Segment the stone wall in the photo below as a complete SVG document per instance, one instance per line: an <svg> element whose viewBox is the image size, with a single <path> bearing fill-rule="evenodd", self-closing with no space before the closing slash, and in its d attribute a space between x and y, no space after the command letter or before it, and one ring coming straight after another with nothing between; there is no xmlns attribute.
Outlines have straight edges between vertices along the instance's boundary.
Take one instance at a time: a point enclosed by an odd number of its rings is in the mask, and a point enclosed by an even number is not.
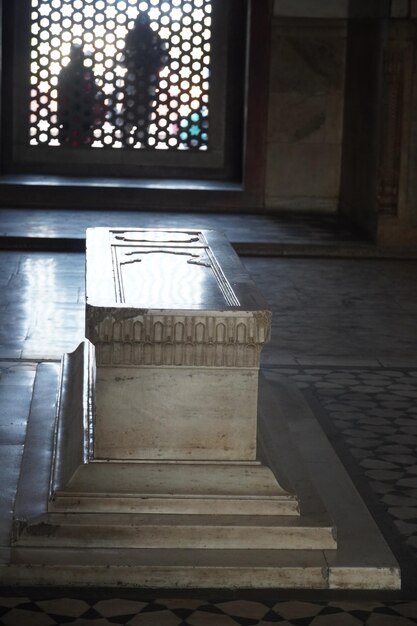
<svg viewBox="0 0 417 626"><path fill-rule="evenodd" d="M383 20L351 20L348 29L346 87L341 188L339 208L341 213L380 244L386 246L414 246L417 241L417 187L415 174L417 165L417 128L415 111L417 102L417 81L416 58L417 24L415 19L387 19Z"/></svg>
<svg viewBox="0 0 417 626"><path fill-rule="evenodd" d="M406 107L403 133L408 141L403 157L404 163L404 174L405 179L404 183L405 191L400 197L399 210L400 216L413 221L416 228L417 224L417 113L417 24L415 21L409 30L412 35L408 37L408 43L406 51L406 77L407 83L405 93ZM417 2L416 4L416 15L417 13Z"/></svg>
<svg viewBox="0 0 417 626"><path fill-rule="evenodd" d="M283 17L299 17L322 18L344 18L348 17L350 0L274 0L274 14Z"/></svg>
<svg viewBox="0 0 417 626"><path fill-rule="evenodd" d="M406 17L412 14L417 14L417 0L274 0L274 14L283 17L335 18L377 18L386 17L391 14L394 17Z"/></svg>
<svg viewBox="0 0 417 626"><path fill-rule="evenodd" d="M271 61L265 202L266 207L272 209L307 210L337 212L340 182L344 96L346 21L342 19L297 19L282 17L275 15L272 27Z"/></svg>
<svg viewBox="0 0 417 626"><path fill-rule="evenodd" d="M311 211L341 214L383 246L415 246L417 242L417 54L417 0L274 0L274 17L272 25L265 205L268 210Z"/></svg>

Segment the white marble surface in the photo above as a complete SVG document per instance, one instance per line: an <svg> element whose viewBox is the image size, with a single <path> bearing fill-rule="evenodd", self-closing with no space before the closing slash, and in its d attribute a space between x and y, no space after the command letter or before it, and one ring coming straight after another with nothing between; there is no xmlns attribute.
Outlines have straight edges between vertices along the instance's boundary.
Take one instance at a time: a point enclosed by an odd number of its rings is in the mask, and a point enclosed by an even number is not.
<svg viewBox="0 0 417 626"><path fill-rule="evenodd" d="M122 367L112 368L100 367L97 371L95 394L96 417L94 427L94 458L99 459L171 459L254 460L256 455L256 428L258 373L253 369L182 367Z"/></svg>
<svg viewBox="0 0 417 626"><path fill-rule="evenodd" d="M264 310L268 308L264 298L253 282L226 238L220 232L207 230L119 228L99 228L87 228L86 241L86 285L87 323L89 319L89 307L108 309L115 306L119 308L145 310L160 309L170 311L184 310L223 311L243 312Z"/></svg>

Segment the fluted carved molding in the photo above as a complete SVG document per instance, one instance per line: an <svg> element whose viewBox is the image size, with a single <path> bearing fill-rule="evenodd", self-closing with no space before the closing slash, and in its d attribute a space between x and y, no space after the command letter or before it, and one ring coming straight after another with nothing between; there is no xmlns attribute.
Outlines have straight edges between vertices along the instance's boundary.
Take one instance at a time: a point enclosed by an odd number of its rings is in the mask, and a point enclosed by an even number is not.
<svg viewBox="0 0 417 626"><path fill-rule="evenodd" d="M120 309L113 315L108 313L101 319L97 319L97 311L93 309L87 315L87 335L96 348L96 358L98 366L131 365L156 365L234 367L258 367L260 352L265 342L269 340L271 324L271 311L260 311L239 315L183 315L141 314L130 317ZM119 318L124 314L124 319Z"/></svg>

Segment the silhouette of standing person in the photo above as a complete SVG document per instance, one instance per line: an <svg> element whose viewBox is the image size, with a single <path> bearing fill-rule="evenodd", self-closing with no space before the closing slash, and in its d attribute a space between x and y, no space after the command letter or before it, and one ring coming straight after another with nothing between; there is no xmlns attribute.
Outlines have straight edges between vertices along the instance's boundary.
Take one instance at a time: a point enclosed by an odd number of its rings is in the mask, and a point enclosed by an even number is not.
<svg viewBox="0 0 417 626"><path fill-rule="evenodd" d="M96 84L92 70L84 66L85 56L81 45L72 45L70 52L70 63L61 70L58 79L58 105L57 114L59 129L59 143L73 148L90 146L94 138L93 132L95 127L101 124L103 111L103 97Z"/></svg>
<svg viewBox="0 0 417 626"><path fill-rule="evenodd" d="M127 34L125 39L124 62L126 69L124 92L123 125L124 145L133 145L138 141L144 146L148 146L150 121L155 99L159 73L168 62L167 43L151 28L149 16L145 13L140 13L135 22L133 27ZM132 130L136 128L135 137L131 136Z"/></svg>

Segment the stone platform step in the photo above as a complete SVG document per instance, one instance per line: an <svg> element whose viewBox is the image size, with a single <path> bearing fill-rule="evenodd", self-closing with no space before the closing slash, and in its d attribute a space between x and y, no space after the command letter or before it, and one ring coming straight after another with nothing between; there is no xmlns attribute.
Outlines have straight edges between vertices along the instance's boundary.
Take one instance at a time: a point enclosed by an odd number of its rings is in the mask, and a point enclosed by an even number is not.
<svg viewBox="0 0 417 626"><path fill-rule="evenodd" d="M181 515L77 514L47 514L23 524L16 524L16 535L15 546L40 548L46 550L58 548L76 548L95 549L100 548L201 549L266 549L273 550L336 549L335 529L319 520L307 519L297 516L219 516Z"/></svg>
<svg viewBox="0 0 417 626"><path fill-rule="evenodd" d="M154 496L135 494L124 496L116 494L96 494L87 498L85 494L55 494L48 507L50 512L93 513L108 513L112 511L117 511L121 513L156 514L180 514L186 511L190 515L218 515L219 511L226 515L286 515L290 516L299 514L299 507L297 499L284 498L277 497L268 499L254 496L249 498L227 497L214 496L210 497L198 496L177 496L168 494L161 496Z"/></svg>
<svg viewBox="0 0 417 626"><path fill-rule="evenodd" d="M166 494L161 495L135 494L124 495L99 493L86 495L85 493L56 493L48 505L49 511L55 513L63 512L72 513L110 513L116 511L123 513L152 514L181 514L185 511L191 515L217 515L221 512L226 515L268 515L293 516L299 514L299 506L297 498L279 496L268 498L257 496L246 497L242 496L193 496Z"/></svg>
<svg viewBox="0 0 417 626"><path fill-rule="evenodd" d="M298 498L281 487L269 468L256 461L250 462L165 462L157 461L128 463L92 462L80 465L62 489L59 484L54 484L53 495L47 507L50 512L110 513L114 512L129 513L191 514L210 515L299 515Z"/></svg>
<svg viewBox="0 0 417 626"><path fill-rule="evenodd" d="M107 550L97 549L93 551L82 549L29 549L20 547L13 550L13 562L0 570L0 583L6 579L8 585L50 585L81 586L113 586L122 584L126 587L161 588L230 588L289 588L328 589L330 569L327 559L328 552L317 550L216 550L193 549L185 550L180 548L168 550L118 549Z"/></svg>

